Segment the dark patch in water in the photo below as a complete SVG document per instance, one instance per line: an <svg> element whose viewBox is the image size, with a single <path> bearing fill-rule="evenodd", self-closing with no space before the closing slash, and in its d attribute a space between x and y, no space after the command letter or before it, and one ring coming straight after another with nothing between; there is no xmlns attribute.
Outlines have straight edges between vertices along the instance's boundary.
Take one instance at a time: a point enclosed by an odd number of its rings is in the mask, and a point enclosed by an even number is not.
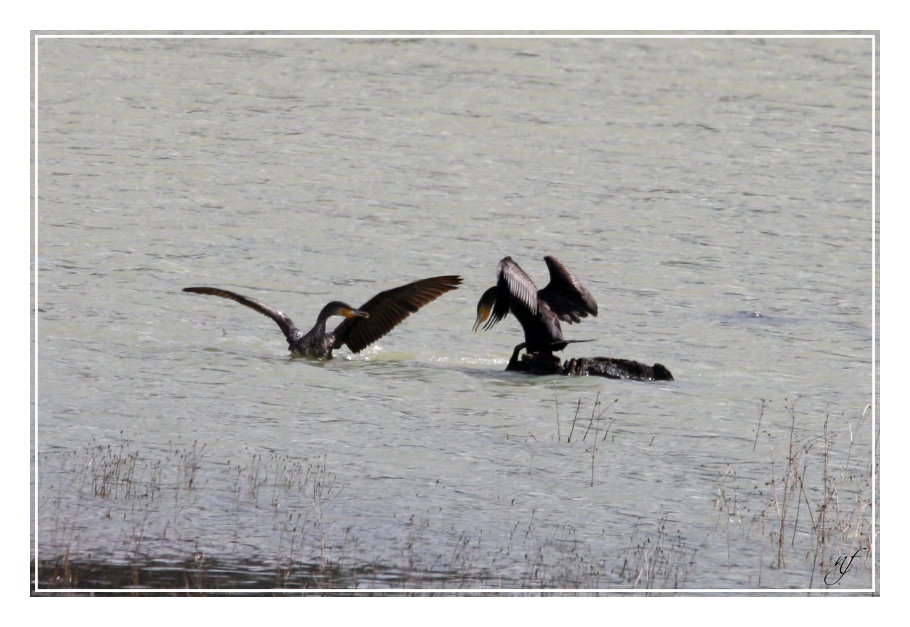
<svg viewBox="0 0 910 627"><path fill-rule="evenodd" d="M63 557L53 560L41 560L38 565L38 590L32 580L31 596L58 595L63 589L79 595L80 591L129 590L141 595L186 595L196 589L207 595L240 591L244 594L270 594L305 590L342 591L367 590L379 594L407 588L434 589L456 589L482 587L497 588L521 588L527 585L483 571L469 572L449 570L405 570L376 563L369 563L347 566L331 563L266 563L249 560L221 561L196 554L181 563L150 559L124 563L88 559L76 561ZM577 586L579 582L552 582L552 588L567 584Z"/></svg>

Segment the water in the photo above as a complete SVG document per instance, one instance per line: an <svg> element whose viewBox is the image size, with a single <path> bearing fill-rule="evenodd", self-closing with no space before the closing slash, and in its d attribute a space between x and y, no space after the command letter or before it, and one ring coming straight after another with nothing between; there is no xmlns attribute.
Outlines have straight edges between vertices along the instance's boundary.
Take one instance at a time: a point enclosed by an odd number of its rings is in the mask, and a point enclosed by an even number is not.
<svg viewBox="0 0 910 627"><path fill-rule="evenodd" d="M815 588L837 555L853 552L868 536L873 344L872 55L870 39L601 39L46 38L37 42L37 557L121 563L257 564L262 587L293 585L276 574L309 565L347 569L343 587ZM471 334L476 300L493 281L498 259L509 254L543 287L550 253L574 270L601 305L599 317L567 328L567 336L596 341L570 346L565 356L605 355L666 364L677 381L647 384L592 378L525 377L501 372L522 333L512 318L486 333ZM423 277L451 273L463 275L464 286L427 306L371 348L324 364L290 358L273 322L232 302L180 292L188 285L214 285L247 294L278 307L307 329L324 303L338 298L359 305L379 291ZM781 513L791 429L803 451L796 466L803 488ZM835 478L840 497L820 557L814 518ZM870 588L872 560L866 559L838 585L843 589ZM781 517L787 547L785 564L777 562Z"/></svg>

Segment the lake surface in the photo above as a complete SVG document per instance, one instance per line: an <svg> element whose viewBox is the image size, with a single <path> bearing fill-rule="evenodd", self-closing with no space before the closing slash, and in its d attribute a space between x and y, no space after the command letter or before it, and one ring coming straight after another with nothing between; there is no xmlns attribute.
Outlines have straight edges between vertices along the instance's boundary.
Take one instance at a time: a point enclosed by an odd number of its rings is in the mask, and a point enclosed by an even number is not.
<svg viewBox="0 0 910 627"><path fill-rule="evenodd" d="M873 41L869 38L309 38L45 37L36 42L36 356L33 557L44 563L77 562L187 568L186 588L228 572L254 587L475 588L869 590L877 573L872 536L875 273ZM494 282L497 261L510 254L542 288L549 253L572 269L599 302L599 316L563 328L569 338L594 340L566 348L564 358L599 355L666 364L677 380L649 384L592 377L535 377L502 372L522 330L511 316L489 332L471 333L478 297ZM226 300L180 292L186 286L211 284L278 306L306 330L324 303L340 298L357 306L381 290L440 274L460 274L464 285L429 305L360 355L341 349L330 363L290 358L278 327L258 313ZM835 559L862 549L851 571L831 586ZM59 574L39 580L39 588L66 585Z"/></svg>

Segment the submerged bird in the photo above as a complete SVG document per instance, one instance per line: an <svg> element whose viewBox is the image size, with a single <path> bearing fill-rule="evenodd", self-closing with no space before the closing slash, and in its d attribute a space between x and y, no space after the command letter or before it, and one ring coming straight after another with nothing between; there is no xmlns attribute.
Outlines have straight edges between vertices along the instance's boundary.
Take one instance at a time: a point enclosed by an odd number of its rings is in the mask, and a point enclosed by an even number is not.
<svg viewBox="0 0 910 627"><path fill-rule="evenodd" d="M523 347L527 353L540 353L546 356L565 348L568 343L581 340L566 340L561 331L560 320L571 323L578 322L584 317L597 315L597 304L589 292L568 269L556 257L544 256L550 275L550 282L540 291L530 278L511 257L505 257L499 262L496 285L485 291L478 303L474 332L485 320L484 330L489 329L511 312L516 317L524 330L525 342L516 346L516 354Z"/></svg>
<svg viewBox="0 0 910 627"><path fill-rule="evenodd" d="M450 275L423 279L409 284L381 292L369 300L358 309L339 301L329 302L320 312L312 329L305 333L301 332L286 314L255 299L222 289L210 287L192 287L182 288L186 292L214 295L230 299L253 309L271 318L279 327L286 337L290 351L295 356L305 356L331 360L333 350L346 344L353 353L359 352L385 335L411 314L448 291L456 289L462 280L459 276ZM346 318L332 331L326 332L326 320L333 316L340 316Z"/></svg>

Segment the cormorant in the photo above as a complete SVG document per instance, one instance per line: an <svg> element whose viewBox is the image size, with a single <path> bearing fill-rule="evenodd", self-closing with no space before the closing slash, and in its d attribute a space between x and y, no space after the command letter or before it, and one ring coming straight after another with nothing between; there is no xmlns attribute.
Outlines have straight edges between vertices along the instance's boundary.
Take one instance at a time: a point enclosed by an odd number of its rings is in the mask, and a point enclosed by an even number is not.
<svg viewBox="0 0 910 627"><path fill-rule="evenodd" d="M307 356L326 360L332 358L332 351L345 343L354 354L359 352L385 335L412 313L449 291L456 289L462 280L459 276L449 275L423 279L409 284L381 292L356 309L345 303L337 301L330 302L321 310L312 329L305 333L301 332L286 314L255 299L222 289L210 287L192 287L182 288L186 292L214 295L230 299L253 309L271 318L279 327L286 337L290 351L295 356ZM345 318L333 331L326 332L326 320L332 316L341 316Z"/></svg>
<svg viewBox="0 0 910 627"><path fill-rule="evenodd" d="M516 352L522 348L528 353L540 353L544 356L563 349L570 342L584 340L566 340L563 336L559 320L574 323L589 315L596 316L598 309L594 298L565 265L553 256L544 256L550 275L550 283L540 291L529 277L511 257L505 257L499 262L496 285L485 291L478 303L474 332L485 320L484 330L489 329L511 312L517 319L524 330L525 342L516 347Z"/></svg>

